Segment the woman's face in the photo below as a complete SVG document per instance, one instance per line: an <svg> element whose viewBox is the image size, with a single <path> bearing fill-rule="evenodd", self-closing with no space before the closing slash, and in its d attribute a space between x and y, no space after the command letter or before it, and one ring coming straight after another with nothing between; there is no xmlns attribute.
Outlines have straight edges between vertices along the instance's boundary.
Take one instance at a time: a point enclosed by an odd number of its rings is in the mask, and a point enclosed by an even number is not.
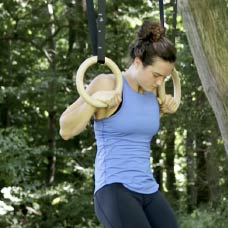
<svg viewBox="0 0 228 228"><path fill-rule="evenodd" d="M145 67L143 65L140 59L137 60L137 59L134 61L139 61L137 67L137 76L136 78L139 86L145 91L151 92L155 91L157 87L161 85L166 78L167 77L171 74L174 67L174 63L171 63L162 59L158 57L157 57L154 62L153 65L149 65Z"/></svg>

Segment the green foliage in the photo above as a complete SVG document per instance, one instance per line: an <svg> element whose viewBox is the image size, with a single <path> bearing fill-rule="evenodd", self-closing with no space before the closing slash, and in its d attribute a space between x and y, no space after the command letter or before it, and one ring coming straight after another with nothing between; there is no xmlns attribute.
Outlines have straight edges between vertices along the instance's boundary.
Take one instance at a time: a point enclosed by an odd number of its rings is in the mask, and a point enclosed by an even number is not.
<svg viewBox="0 0 228 228"><path fill-rule="evenodd" d="M61 184L48 188L38 189L35 191L24 191L21 189L10 189L13 196L9 199L5 199L6 202L14 208L14 212L10 212L2 218L0 216L0 223L10 227L14 225L18 227L67 227L70 225L74 227L99 227L93 211L93 202L91 197L92 193L91 182L91 175L90 178L82 186L78 186L76 183L69 184L71 183L62 182ZM26 217L26 226L24 220ZM4 192L6 192L5 188Z"/></svg>
<svg viewBox="0 0 228 228"><path fill-rule="evenodd" d="M82 1L65 0L57 1L36 0L26 1L11 0L0 3L0 102L0 227L65 227L88 228L101 227L94 214L93 205L93 169L96 147L94 142L93 125L92 121L83 133L68 141L63 141L58 134L59 126L58 119L67 106L76 100L78 96L75 86L73 75L80 63L92 54L90 39L88 35L88 28ZM191 169L198 176L196 168L198 147L196 140L200 133L207 150L208 164L212 163L216 173L208 173L206 182L214 176L210 183L215 183L215 190L211 187L213 191L218 190L218 197L226 194L228 170L223 146L215 118L204 94L187 42L180 16L178 16L176 39L176 45L178 52L178 59L176 67L181 73L182 93L182 102L177 114L164 116L161 120L161 129L158 135L158 140L154 143L153 156L156 151L161 154L157 165L163 176L162 183L167 192L167 196L175 207L183 209L178 216L182 227L217 227L224 228L227 224L227 200L208 199L214 205L208 208L197 208L187 215L188 197L187 186L196 180L189 180L187 176L188 158L189 154L193 157ZM143 18L154 18L159 19L158 1L136 0L138 1L107 0L106 44L107 56L113 59L123 71L128 65L128 45L134 39L136 26L140 24ZM174 128L175 138L176 189L181 197L172 199L171 190L165 185L167 172L163 164L168 160L165 152L169 146L167 133L170 128ZM165 4L167 35L172 37L172 4L167 0ZM108 71L107 67L95 65L88 70L85 80L86 84L97 74ZM171 80L166 83L167 94L173 92ZM187 148L188 135L192 136L192 145ZM53 15L50 11L50 5L53 9Z"/></svg>
<svg viewBox="0 0 228 228"><path fill-rule="evenodd" d="M197 209L193 211L190 215L188 214L182 214L179 219L180 225L181 228L212 228L210 227L217 228L226 228L228 225L228 216L227 199L225 198L220 200L222 201L221 202L217 208L213 208L208 205Z"/></svg>
<svg viewBox="0 0 228 228"><path fill-rule="evenodd" d="M32 151L28 144L29 139L23 130L11 128L9 129L5 129L0 131L0 166L1 180L5 186L19 185L22 183L24 184L30 182L30 176L33 172L34 168L34 164L31 158L39 155L39 153L36 149Z"/></svg>

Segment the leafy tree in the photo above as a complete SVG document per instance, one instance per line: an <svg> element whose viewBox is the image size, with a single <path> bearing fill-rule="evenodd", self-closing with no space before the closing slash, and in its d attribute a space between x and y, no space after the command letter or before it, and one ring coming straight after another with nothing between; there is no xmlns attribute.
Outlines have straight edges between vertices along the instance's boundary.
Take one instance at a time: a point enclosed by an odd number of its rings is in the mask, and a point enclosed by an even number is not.
<svg viewBox="0 0 228 228"><path fill-rule="evenodd" d="M93 131L93 122L92 120L84 132L68 141L63 141L59 135L59 117L66 107L77 99L78 95L74 83L74 73L83 60L92 54L85 13L85 1L62 0L58 1L45 0L27 1L8 0L0 3L0 65L0 193L0 227L100 227L93 210L93 169L96 147ZM208 103L201 85L182 24L182 18L178 15L177 20L176 45L178 52L178 59L176 67L181 73L182 91L182 102L178 112L172 115L165 115L161 120L161 128L158 135L154 138L151 144L154 174L160 185L160 189L165 193L177 210L180 222L185 226L188 220L188 227L207 224L219 224L224 227L227 221L226 213L227 177L227 160L224 156L224 148L214 114ZM123 71L128 65L128 45L135 36L134 32L137 25L141 24L142 19L150 17L159 18L158 1L133 1L107 0L106 49L107 56L113 59ZM172 37L173 1L167 1L165 5L165 18L168 36ZM86 75L85 83L89 82L95 75L108 70L105 66L95 65L89 69ZM167 93L172 93L172 83L170 79L166 84ZM224 212L223 217L211 215L216 211ZM203 207L203 202L208 208Z"/></svg>

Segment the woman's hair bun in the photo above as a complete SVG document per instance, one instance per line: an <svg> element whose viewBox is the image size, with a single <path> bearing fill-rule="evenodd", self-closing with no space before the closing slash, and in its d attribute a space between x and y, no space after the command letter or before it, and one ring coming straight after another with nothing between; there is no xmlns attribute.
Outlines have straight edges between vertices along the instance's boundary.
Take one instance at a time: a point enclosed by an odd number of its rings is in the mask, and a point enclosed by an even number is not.
<svg viewBox="0 0 228 228"><path fill-rule="evenodd" d="M165 34L165 30L164 29L160 24L161 23L156 22L152 22L148 20L146 20L141 26L137 31L137 35L139 40L154 42L158 42Z"/></svg>

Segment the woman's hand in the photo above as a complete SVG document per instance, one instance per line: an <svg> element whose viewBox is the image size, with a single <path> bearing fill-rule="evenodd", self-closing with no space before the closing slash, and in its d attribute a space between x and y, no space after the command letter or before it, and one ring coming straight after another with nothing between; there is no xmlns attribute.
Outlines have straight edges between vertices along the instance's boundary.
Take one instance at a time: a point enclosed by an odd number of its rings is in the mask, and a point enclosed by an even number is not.
<svg viewBox="0 0 228 228"><path fill-rule="evenodd" d="M101 91L95 92L92 96L93 98L98 100L106 104L107 104L107 108L112 108L118 105L119 105L122 100L121 95L114 90L110 90L112 91Z"/></svg>
<svg viewBox="0 0 228 228"><path fill-rule="evenodd" d="M177 108L177 104L174 98L172 97L174 96L169 95L165 95L165 98L163 103L160 98L157 98L160 106L160 112L163 113L172 113L176 112Z"/></svg>

